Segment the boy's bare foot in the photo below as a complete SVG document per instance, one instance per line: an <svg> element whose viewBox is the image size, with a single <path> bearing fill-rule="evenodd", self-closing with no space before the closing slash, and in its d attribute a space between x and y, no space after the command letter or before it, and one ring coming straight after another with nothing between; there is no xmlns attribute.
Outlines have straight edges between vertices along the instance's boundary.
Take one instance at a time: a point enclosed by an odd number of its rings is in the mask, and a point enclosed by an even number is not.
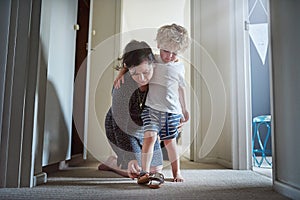
<svg viewBox="0 0 300 200"><path fill-rule="evenodd" d="M173 182L184 182L184 178L180 175L182 174L178 174L176 175L178 176L174 177Z"/></svg>
<svg viewBox="0 0 300 200"><path fill-rule="evenodd" d="M117 158L115 156L111 156L103 163L102 163L98 166L98 170L108 171L112 171L117 168L118 168L117 163Z"/></svg>

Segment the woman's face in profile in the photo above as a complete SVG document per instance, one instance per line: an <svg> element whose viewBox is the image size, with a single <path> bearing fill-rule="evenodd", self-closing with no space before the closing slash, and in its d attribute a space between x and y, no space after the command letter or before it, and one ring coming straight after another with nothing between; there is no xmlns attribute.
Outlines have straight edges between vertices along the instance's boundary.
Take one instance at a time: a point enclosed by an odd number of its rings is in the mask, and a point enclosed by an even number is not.
<svg viewBox="0 0 300 200"><path fill-rule="evenodd" d="M153 72L153 68L152 64L148 64L147 60L146 62L145 60L144 62L139 65L138 65L134 67L129 68L129 71L132 78L136 81L139 86L143 86L149 83L150 79L152 78Z"/></svg>

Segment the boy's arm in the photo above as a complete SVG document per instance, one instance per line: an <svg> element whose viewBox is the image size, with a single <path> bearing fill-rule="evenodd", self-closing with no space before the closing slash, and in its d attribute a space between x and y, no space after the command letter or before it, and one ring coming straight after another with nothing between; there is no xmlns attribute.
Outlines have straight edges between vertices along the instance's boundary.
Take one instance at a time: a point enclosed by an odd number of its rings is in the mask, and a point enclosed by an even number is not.
<svg viewBox="0 0 300 200"><path fill-rule="evenodd" d="M124 81L124 75L128 70L127 68L123 67L119 72L115 80L114 81L114 86L116 89L120 88L120 84L122 83L123 85Z"/></svg>
<svg viewBox="0 0 300 200"><path fill-rule="evenodd" d="M185 88L181 86L180 85L178 90L179 92L179 100L181 105L182 111L182 113L184 117L182 120L182 122L187 122L189 119L189 112L187 111L185 97Z"/></svg>

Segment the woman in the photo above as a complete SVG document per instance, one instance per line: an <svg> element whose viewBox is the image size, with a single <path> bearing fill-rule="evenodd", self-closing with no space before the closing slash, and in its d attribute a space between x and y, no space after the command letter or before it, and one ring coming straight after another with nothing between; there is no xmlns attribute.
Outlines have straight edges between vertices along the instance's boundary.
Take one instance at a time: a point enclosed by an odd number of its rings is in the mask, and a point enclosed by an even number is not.
<svg viewBox="0 0 300 200"><path fill-rule="evenodd" d="M133 40L125 46L123 57L121 57L122 64L120 65L128 71L124 75L124 80L118 89L114 88L112 92L112 104L106 116L105 123L106 134L110 144L117 156L111 156L104 163L99 165L98 170L112 170L121 175L127 177L136 178L139 174L141 163L141 153L144 133L142 125L141 115L145 102L148 90L148 84L153 74L153 68L152 64L155 60L154 55L150 47L147 43ZM162 170L163 159L160 145L158 139L154 146L154 152L151 164L151 172L158 172Z"/></svg>

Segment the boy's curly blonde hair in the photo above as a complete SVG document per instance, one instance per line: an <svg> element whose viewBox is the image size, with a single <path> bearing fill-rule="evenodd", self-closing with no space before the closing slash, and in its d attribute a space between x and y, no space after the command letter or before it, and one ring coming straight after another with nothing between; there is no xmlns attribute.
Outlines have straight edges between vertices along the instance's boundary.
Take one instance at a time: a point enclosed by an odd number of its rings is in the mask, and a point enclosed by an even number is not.
<svg viewBox="0 0 300 200"><path fill-rule="evenodd" d="M182 53L188 48L190 41L187 30L183 27L174 23L170 25L165 25L159 28L157 32L156 38L157 44L160 49L168 50L169 51L178 53Z"/></svg>

